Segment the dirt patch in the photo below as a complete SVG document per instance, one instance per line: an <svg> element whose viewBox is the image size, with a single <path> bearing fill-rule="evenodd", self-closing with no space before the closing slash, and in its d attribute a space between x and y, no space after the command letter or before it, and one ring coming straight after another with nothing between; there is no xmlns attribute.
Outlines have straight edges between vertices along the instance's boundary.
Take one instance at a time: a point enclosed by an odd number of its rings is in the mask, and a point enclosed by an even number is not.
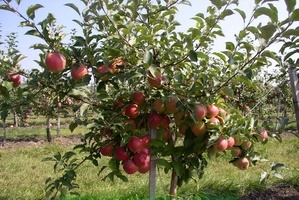
<svg viewBox="0 0 299 200"><path fill-rule="evenodd" d="M247 194L240 198L240 200L299 200L299 186L279 185L278 185L265 190L259 191L251 191L247 193Z"/></svg>

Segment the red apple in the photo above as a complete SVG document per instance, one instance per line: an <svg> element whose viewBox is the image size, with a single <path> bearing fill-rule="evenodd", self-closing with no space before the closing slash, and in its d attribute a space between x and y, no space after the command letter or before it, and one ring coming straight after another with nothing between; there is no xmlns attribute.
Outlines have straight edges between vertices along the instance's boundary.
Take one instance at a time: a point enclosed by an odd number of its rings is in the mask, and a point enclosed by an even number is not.
<svg viewBox="0 0 299 200"><path fill-rule="evenodd" d="M58 108L61 108L62 106L61 102L58 102L57 105Z"/></svg>
<svg viewBox="0 0 299 200"><path fill-rule="evenodd" d="M225 110L219 107L218 110L219 108L219 114L221 117L225 117L227 113Z"/></svg>
<svg viewBox="0 0 299 200"><path fill-rule="evenodd" d="M235 144L235 140L234 137L229 137L228 141L228 145L227 149L231 149Z"/></svg>
<svg viewBox="0 0 299 200"><path fill-rule="evenodd" d="M202 121L198 121L198 122L192 125L191 128L192 132L197 136L199 136L205 134L207 130L206 127L205 123Z"/></svg>
<svg viewBox="0 0 299 200"><path fill-rule="evenodd" d="M160 88L162 85L162 81L163 77L161 73L157 71L157 73L156 71L154 75L153 75L150 73L148 74L147 79L150 86L154 88Z"/></svg>
<svg viewBox="0 0 299 200"><path fill-rule="evenodd" d="M150 170L150 162L147 162L145 165L141 166L138 167L138 171L143 174L144 174Z"/></svg>
<svg viewBox="0 0 299 200"><path fill-rule="evenodd" d="M159 126L160 126L162 118L160 114L156 113L151 113L148 117L148 122L151 127L155 128Z"/></svg>
<svg viewBox="0 0 299 200"><path fill-rule="evenodd" d="M161 115L161 119L160 126L164 128L168 128L170 124L170 118L166 115Z"/></svg>
<svg viewBox="0 0 299 200"><path fill-rule="evenodd" d="M128 174L133 174L138 171L138 166L130 159L126 160L123 162L123 167L124 171Z"/></svg>
<svg viewBox="0 0 299 200"><path fill-rule="evenodd" d="M239 169L244 170L248 169L250 164L249 160L248 159L244 157L245 158L241 158L235 161L234 165L238 167Z"/></svg>
<svg viewBox="0 0 299 200"><path fill-rule="evenodd" d="M47 54L46 58L45 59L46 68L51 72L56 72L54 73L60 72L64 70L66 65L66 58L61 53L53 52L55 53L51 53Z"/></svg>
<svg viewBox="0 0 299 200"><path fill-rule="evenodd" d="M219 108L216 106L212 104L213 105L209 105L205 106L207 107L207 117L209 118L216 117L219 113Z"/></svg>
<svg viewBox="0 0 299 200"><path fill-rule="evenodd" d="M129 159L130 155L131 154L127 151L126 151L125 147L123 147L117 146L115 150L115 158L120 161L124 161L128 159Z"/></svg>
<svg viewBox="0 0 299 200"><path fill-rule="evenodd" d="M153 110L154 110L158 113L163 113L165 109L165 105L162 99L156 99L153 104Z"/></svg>
<svg viewBox="0 0 299 200"><path fill-rule="evenodd" d="M105 81L109 79L109 76L105 74L109 72L109 67L106 65L101 65L97 67L97 72L99 72L95 74L96 77L101 78L101 80Z"/></svg>
<svg viewBox="0 0 299 200"><path fill-rule="evenodd" d="M263 127L261 130L260 128L260 134L257 134L257 137L259 141L265 141L268 137L267 129L266 131Z"/></svg>
<svg viewBox="0 0 299 200"><path fill-rule="evenodd" d="M171 133L169 129L167 128L165 129L164 130L164 134L163 141L167 142L170 138L171 137Z"/></svg>
<svg viewBox="0 0 299 200"><path fill-rule="evenodd" d="M143 151L140 151L142 152L137 153L133 156L133 160L135 164L139 167L144 165L150 161L150 158L148 154Z"/></svg>
<svg viewBox="0 0 299 200"><path fill-rule="evenodd" d="M135 104L140 105L142 105L145 101L145 95L141 92L138 91L134 92L132 96L132 100Z"/></svg>
<svg viewBox="0 0 299 200"><path fill-rule="evenodd" d="M177 112L174 114L174 121L176 125L179 125L181 121L185 114L185 111L182 110Z"/></svg>
<svg viewBox="0 0 299 200"><path fill-rule="evenodd" d="M112 143L109 143L104 146L101 146L99 149L100 153L104 156L112 156L113 154L114 147Z"/></svg>
<svg viewBox="0 0 299 200"><path fill-rule="evenodd" d="M139 108L137 104L130 104L126 106L124 112L125 110L125 115L128 116L128 117L133 119L137 117L140 113L140 112Z"/></svg>
<svg viewBox="0 0 299 200"><path fill-rule="evenodd" d="M173 114L177 112L177 108L176 105L178 101L179 100L175 97L169 97L166 102L165 104L165 108L164 113L167 114Z"/></svg>
<svg viewBox="0 0 299 200"><path fill-rule="evenodd" d="M88 70L86 66L82 64L78 65L80 66L74 65L71 70L71 75L74 80L79 80L83 78L88 72Z"/></svg>
<svg viewBox="0 0 299 200"><path fill-rule="evenodd" d="M138 137L134 136L128 141L127 146L130 151L134 153L139 152L140 152L143 147L144 147L144 143L143 143L142 139L141 139Z"/></svg>
<svg viewBox="0 0 299 200"><path fill-rule="evenodd" d="M150 135L148 134L146 134L140 137L140 138L143 142L144 147L148 147L150 142Z"/></svg>
<svg viewBox="0 0 299 200"><path fill-rule="evenodd" d="M13 86L16 87L20 85L21 83L21 76L17 74L13 74L15 75L11 75L10 78L13 83Z"/></svg>
<svg viewBox="0 0 299 200"><path fill-rule="evenodd" d="M206 117L207 113L207 107L204 105L195 105L194 112L197 119L198 121L199 119L199 121L204 119Z"/></svg>
<svg viewBox="0 0 299 200"><path fill-rule="evenodd" d="M131 131L136 129L136 124L134 119L128 119L124 120L124 127L125 131Z"/></svg>
<svg viewBox="0 0 299 200"><path fill-rule="evenodd" d="M226 138L221 135L218 140L217 143L214 144L213 147L215 150L215 151L222 152L220 151L224 151L226 150L228 146L228 142Z"/></svg>

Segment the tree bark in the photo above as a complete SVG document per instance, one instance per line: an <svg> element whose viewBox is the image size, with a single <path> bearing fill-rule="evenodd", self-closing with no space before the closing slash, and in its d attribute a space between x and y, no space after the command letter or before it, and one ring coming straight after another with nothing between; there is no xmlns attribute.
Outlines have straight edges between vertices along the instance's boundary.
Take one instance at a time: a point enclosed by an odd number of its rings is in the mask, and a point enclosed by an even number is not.
<svg viewBox="0 0 299 200"><path fill-rule="evenodd" d="M61 135L61 119L60 114L58 111L57 124L57 137L60 137Z"/></svg>
<svg viewBox="0 0 299 200"><path fill-rule="evenodd" d="M174 168L173 167L172 172L170 186L170 196L172 200L175 200L177 197L177 189L178 177L176 173ZM173 137L174 136L170 137L169 141L170 145L172 145L174 148L174 142ZM172 158L173 163L174 161L178 161L178 158L177 157L173 155Z"/></svg>
<svg viewBox="0 0 299 200"><path fill-rule="evenodd" d="M50 118L51 117L47 116L46 123L46 130L47 140L48 142L52 142L52 139L50 131Z"/></svg>
<svg viewBox="0 0 299 200"><path fill-rule="evenodd" d="M13 110L13 116L14 122L13 126L16 127L18 127L18 118L17 114L15 110Z"/></svg>
<svg viewBox="0 0 299 200"><path fill-rule="evenodd" d="M295 112L295 114L297 125L297 133L294 134L297 135L299 138L299 95L297 95L297 91L299 91L299 85L298 80L296 67L290 67L288 70L289 75L290 79L291 91L292 89L293 104Z"/></svg>
<svg viewBox="0 0 299 200"><path fill-rule="evenodd" d="M279 92L278 95L278 102L277 111L276 122L275 129L277 132L278 128L279 124L278 126L279 121L281 106L281 92Z"/></svg>
<svg viewBox="0 0 299 200"><path fill-rule="evenodd" d="M4 119L2 119L3 129L3 141L2 146L4 146L5 145L7 136L6 123Z"/></svg>
<svg viewBox="0 0 299 200"><path fill-rule="evenodd" d="M149 182L149 199L151 200L155 200L156 190L156 168L157 156L155 155L151 155L150 158L150 165ZM156 128L150 128L150 139L156 139L157 137L157 132Z"/></svg>

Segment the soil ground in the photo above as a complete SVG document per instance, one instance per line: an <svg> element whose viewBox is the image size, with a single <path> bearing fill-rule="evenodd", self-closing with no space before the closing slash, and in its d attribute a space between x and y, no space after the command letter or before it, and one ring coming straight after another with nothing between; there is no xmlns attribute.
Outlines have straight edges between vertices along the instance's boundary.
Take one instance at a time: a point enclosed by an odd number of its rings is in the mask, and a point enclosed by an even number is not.
<svg viewBox="0 0 299 200"><path fill-rule="evenodd" d="M247 192L244 196L239 199L242 200L299 200L299 182L297 186L281 185L274 186L266 190L258 191L251 191ZM0 148L4 149L13 148L32 147L41 146L48 142L47 141L43 139L29 138L28 139L12 140L7 140L4 146L3 145L2 141L0 141ZM79 144L80 142L80 138L75 136L73 137L67 137L53 138L53 142L56 143L66 146L70 146L72 145Z"/></svg>

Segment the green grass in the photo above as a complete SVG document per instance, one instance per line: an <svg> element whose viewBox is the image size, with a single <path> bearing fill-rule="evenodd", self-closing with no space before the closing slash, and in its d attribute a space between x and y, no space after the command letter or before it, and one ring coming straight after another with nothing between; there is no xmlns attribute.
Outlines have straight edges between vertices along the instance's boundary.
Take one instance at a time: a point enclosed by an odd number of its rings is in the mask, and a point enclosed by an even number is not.
<svg viewBox="0 0 299 200"><path fill-rule="evenodd" d="M298 154L299 150L298 138L291 137L284 139L282 144L273 139L264 147L258 145L256 148L261 150L264 156L271 160L283 163L289 168L283 171L284 181L271 176L265 185L260 185L259 182L261 168L269 169L270 162L261 163L244 171L239 170L231 164L228 163L229 158L228 154L223 156L209 160L209 164L202 179L198 180L197 184L193 180L178 190L178 199L197 199L208 200L212 199L227 200L232 200L237 199L248 190L257 190L269 187L275 184L284 183L299 184L299 158ZM54 176L53 169L53 163L49 162L40 162L44 158L52 155L58 151L63 152L71 149L71 147L63 147L58 144L51 144L47 143L42 146L11 148L0 149L0 199L41 199L44 195L44 181L49 177ZM128 176L130 182L124 183L119 180L115 180L115 182L105 181L101 181L107 171L102 174L98 175L100 168L107 163L108 159L99 160L100 166L96 167L89 162L85 163L79 168L77 182L81 185L77 191L82 195L79 197L71 197L67 198L72 200L81 199L111 199L130 200L148 199L148 175L142 175L138 174ZM168 194L169 188L170 174L164 174L162 169L159 169L157 179L157 199L169 199Z"/></svg>

